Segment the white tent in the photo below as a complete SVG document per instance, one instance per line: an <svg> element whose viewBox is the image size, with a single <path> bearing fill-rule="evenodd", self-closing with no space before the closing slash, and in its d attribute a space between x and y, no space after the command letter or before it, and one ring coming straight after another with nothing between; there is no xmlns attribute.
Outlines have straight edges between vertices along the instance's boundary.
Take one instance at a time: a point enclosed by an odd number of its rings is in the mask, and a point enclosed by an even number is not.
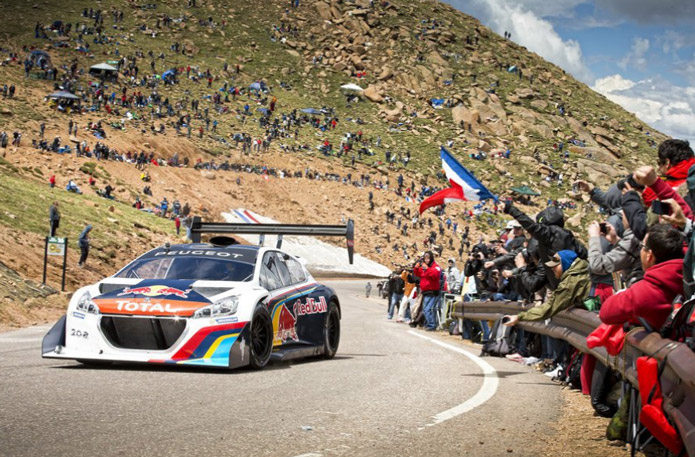
<svg viewBox="0 0 695 457"><path fill-rule="evenodd" d="M99 63L101 64L97 64L90 67L90 70L109 71L111 71L115 72L119 70L118 69L106 63Z"/></svg>
<svg viewBox="0 0 695 457"><path fill-rule="evenodd" d="M364 91L364 89L357 85L353 83L348 83L350 84L347 84L340 86L340 89L351 91Z"/></svg>

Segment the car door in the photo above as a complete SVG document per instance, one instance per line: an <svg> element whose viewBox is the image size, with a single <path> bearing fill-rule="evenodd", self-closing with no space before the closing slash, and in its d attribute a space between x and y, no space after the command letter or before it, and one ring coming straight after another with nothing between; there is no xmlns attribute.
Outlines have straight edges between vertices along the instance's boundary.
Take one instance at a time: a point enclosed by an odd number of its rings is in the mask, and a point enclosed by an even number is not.
<svg viewBox="0 0 695 457"><path fill-rule="evenodd" d="M293 305L293 310L294 314L297 319L297 327L299 336L301 341L312 345L323 344L324 339L323 332L328 305L330 297L325 287L318 284L314 281L308 282L309 277L303 266L294 258L286 254L283 259L292 280L295 285L296 295Z"/></svg>
<svg viewBox="0 0 695 457"><path fill-rule="evenodd" d="M297 319L293 312L291 299L295 293L295 289L288 271L277 251L267 251L263 254L259 279L260 285L269 291L268 308L272 319L274 336L273 346L277 347L289 344L299 343L300 339L297 332Z"/></svg>

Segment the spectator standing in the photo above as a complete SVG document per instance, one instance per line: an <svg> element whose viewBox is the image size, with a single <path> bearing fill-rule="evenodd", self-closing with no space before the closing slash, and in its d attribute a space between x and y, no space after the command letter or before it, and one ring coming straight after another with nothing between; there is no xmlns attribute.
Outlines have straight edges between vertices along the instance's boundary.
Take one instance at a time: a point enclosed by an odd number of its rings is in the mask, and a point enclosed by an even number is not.
<svg viewBox="0 0 695 457"><path fill-rule="evenodd" d="M78 265L81 268L85 266L88 255L90 244L90 240L89 235L92 229L92 225L87 225L80 235L78 239L78 243L80 248L81 253Z"/></svg>
<svg viewBox="0 0 695 457"><path fill-rule="evenodd" d="M425 327L426 331L434 331L437 325L436 318L436 314L440 289L440 278L442 270L435 261L432 251L426 251L421 261L417 262L413 270L415 275L420 278L420 282L421 292L423 296L423 312L425 319Z"/></svg>
<svg viewBox="0 0 695 457"><path fill-rule="evenodd" d="M370 293L372 288L372 286L370 282L367 282L366 287L365 285L366 298L368 298L370 297Z"/></svg>
<svg viewBox="0 0 695 457"><path fill-rule="evenodd" d="M51 175L49 179L49 186L52 188L54 188L56 184L56 179L55 175Z"/></svg>
<svg viewBox="0 0 695 457"><path fill-rule="evenodd" d="M56 236L56 232L59 226L60 218L60 213L58 209L59 204L58 201L54 201L49 210L50 230L50 236L52 237Z"/></svg>
<svg viewBox="0 0 695 457"><path fill-rule="evenodd" d="M180 235L181 220L180 219L178 215L177 215L174 220L175 227L177 236Z"/></svg>
<svg viewBox="0 0 695 457"><path fill-rule="evenodd" d="M402 269L399 269L393 273L390 279L389 289L391 293L388 311L388 319L390 320L393 318L396 306L400 304L403 298L405 284L403 278L401 277Z"/></svg>

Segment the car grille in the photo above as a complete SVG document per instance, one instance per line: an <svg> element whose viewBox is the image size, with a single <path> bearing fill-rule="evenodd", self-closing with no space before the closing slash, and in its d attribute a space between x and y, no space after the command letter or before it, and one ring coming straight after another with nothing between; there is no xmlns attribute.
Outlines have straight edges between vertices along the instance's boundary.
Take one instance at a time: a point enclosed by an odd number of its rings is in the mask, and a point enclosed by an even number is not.
<svg viewBox="0 0 695 457"><path fill-rule="evenodd" d="M116 347L126 349L155 350L165 350L174 345L186 327L186 319L154 318L144 318L113 316L103 316L100 325L102 333L111 344Z"/></svg>

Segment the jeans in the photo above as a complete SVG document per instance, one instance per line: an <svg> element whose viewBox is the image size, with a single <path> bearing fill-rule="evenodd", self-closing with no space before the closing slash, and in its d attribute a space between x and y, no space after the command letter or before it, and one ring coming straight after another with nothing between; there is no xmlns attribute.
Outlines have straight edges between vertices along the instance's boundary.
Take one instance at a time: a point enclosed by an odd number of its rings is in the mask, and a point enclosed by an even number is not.
<svg viewBox="0 0 695 457"><path fill-rule="evenodd" d="M396 305L400 303L403 298L403 294L393 293L391 297L391 300L388 311L388 319L392 319L394 314L394 312Z"/></svg>
<svg viewBox="0 0 695 457"><path fill-rule="evenodd" d="M439 299L439 294L434 294L432 295L425 295L423 298L423 312L425 319L425 328L433 330L436 329L437 323L437 316L436 316Z"/></svg>

